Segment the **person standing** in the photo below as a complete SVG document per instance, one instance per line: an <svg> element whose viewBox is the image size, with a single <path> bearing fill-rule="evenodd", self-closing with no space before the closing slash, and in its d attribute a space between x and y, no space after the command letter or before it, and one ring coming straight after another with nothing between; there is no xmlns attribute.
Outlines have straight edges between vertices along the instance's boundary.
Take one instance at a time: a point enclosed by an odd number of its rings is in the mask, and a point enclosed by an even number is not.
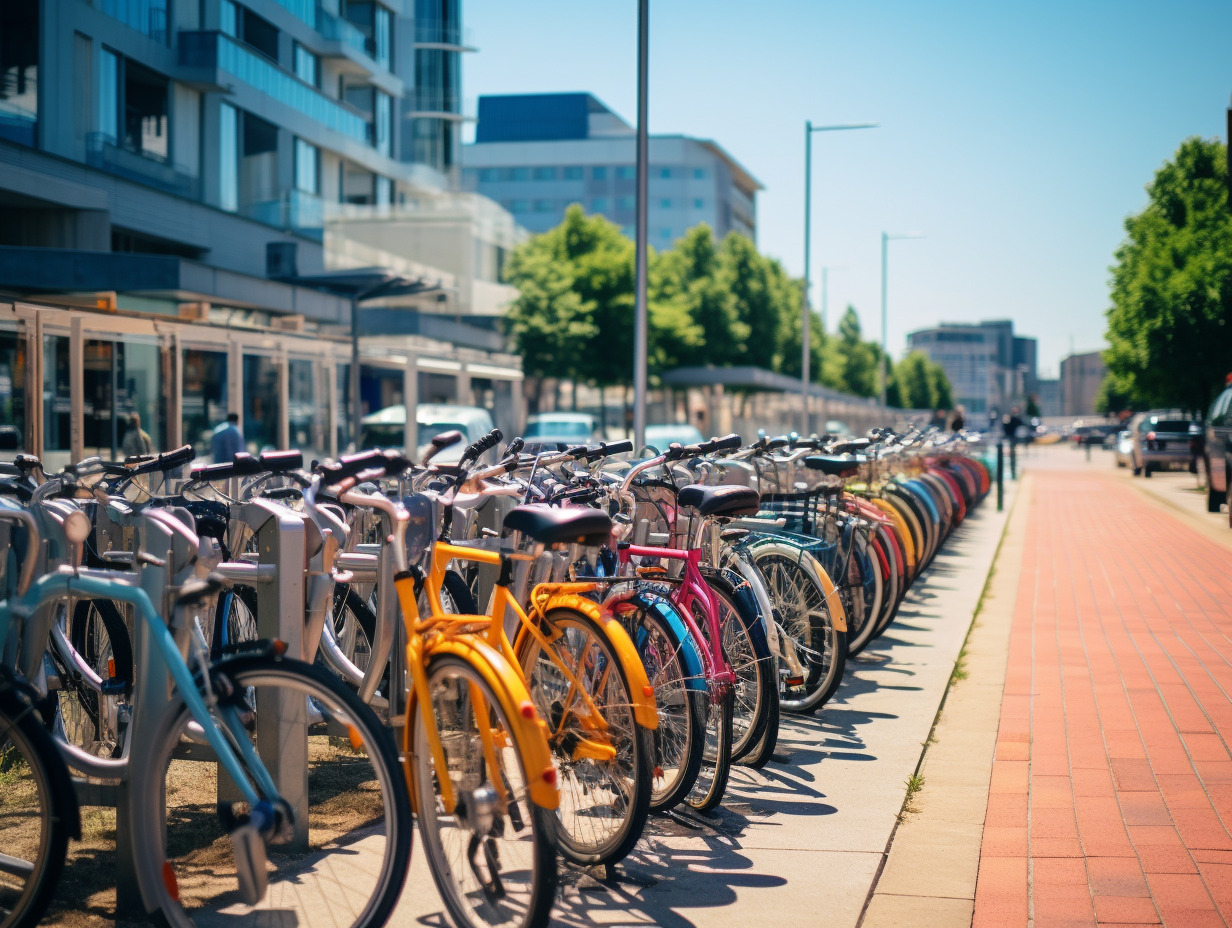
<svg viewBox="0 0 1232 928"><path fill-rule="evenodd" d="M965 408L961 405L955 406L953 417L950 423L950 428L952 432L958 432L963 430L965 426Z"/></svg>
<svg viewBox="0 0 1232 928"><path fill-rule="evenodd" d="M135 412L130 415L128 427L125 431L122 441L122 450L126 458L135 456L148 454L153 451L152 440L149 434L141 428L141 417Z"/></svg>
<svg viewBox="0 0 1232 928"><path fill-rule="evenodd" d="M234 459L234 455L245 450L245 444L243 434L239 427L239 415L233 412L228 414L226 422L220 424L214 429L211 439L211 453L215 463L229 463Z"/></svg>

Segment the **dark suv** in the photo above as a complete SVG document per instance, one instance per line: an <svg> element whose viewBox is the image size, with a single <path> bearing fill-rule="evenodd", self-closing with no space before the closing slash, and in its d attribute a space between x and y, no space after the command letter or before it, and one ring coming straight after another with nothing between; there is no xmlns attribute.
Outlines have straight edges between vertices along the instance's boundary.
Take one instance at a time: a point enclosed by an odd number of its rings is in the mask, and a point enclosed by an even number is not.
<svg viewBox="0 0 1232 928"><path fill-rule="evenodd" d="M1228 481L1232 471L1232 375L1229 375L1228 385L1215 399L1208 414L1205 428L1204 459L1207 476L1207 506L1209 512L1218 512L1221 504L1227 501ZM1229 508L1229 523L1232 527L1232 504Z"/></svg>

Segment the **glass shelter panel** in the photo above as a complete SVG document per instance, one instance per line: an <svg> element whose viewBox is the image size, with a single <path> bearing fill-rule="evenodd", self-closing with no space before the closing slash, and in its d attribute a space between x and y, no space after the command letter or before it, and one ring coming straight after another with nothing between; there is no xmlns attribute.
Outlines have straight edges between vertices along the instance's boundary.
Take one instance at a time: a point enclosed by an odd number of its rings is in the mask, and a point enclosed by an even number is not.
<svg viewBox="0 0 1232 928"><path fill-rule="evenodd" d="M184 442L192 444L196 457L203 458L211 455L211 439L214 428L225 422L228 412L228 383L227 356L225 352L193 349L185 349L182 358L182 383L181 406L182 436Z"/></svg>
<svg viewBox="0 0 1232 928"><path fill-rule="evenodd" d="M281 394L278 364L274 358L246 354L243 358L243 414L242 429L247 450L254 455L266 450L278 449L280 444L280 428L283 399Z"/></svg>
<svg viewBox="0 0 1232 928"><path fill-rule="evenodd" d="M323 409L316 399L316 387L317 375L315 362L309 360L294 359L289 361L288 374L288 411L290 448L302 451L307 464L313 458L319 459L325 456L324 440L325 434Z"/></svg>

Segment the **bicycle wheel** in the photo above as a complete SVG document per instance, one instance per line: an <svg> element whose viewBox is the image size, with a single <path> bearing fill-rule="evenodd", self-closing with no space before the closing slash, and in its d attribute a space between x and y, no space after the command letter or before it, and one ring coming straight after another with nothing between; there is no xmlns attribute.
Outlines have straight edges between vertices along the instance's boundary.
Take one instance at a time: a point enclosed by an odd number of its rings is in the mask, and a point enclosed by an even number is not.
<svg viewBox="0 0 1232 928"><path fill-rule="evenodd" d="M692 808L702 812L710 811L722 801L729 777L732 756L734 688L721 686L709 695L705 727L705 742L702 762L697 779L687 801Z"/></svg>
<svg viewBox="0 0 1232 928"><path fill-rule="evenodd" d="M570 609L552 609L543 619L552 654L546 653L534 636L523 634L518 656L536 709L547 723L562 801L557 811L558 840L564 856L582 865L611 864L625 858L641 835L650 808L652 734L637 723L634 714L628 677L605 630L588 616ZM562 669L563 665L577 680L602 716L596 720ZM604 748L615 749L615 758L595 757Z"/></svg>
<svg viewBox="0 0 1232 928"><path fill-rule="evenodd" d="M220 712L238 711L261 760L295 811L294 834L267 842L268 889L257 903L249 906L237 894L239 872L223 814L243 814L246 810L227 774L219 769L198 725L180 699L170 709L134 786L145 784L152 796L134 815L134 831L143 850L138 870L145 894L156 901L162 918L173 926L251 919L308 926L378 926L385 922L402 889L409 863L413 831L409 795L391 735L374 713L340 682L321 669L299 661L243 655L215 664L211 673L217 693L232 688L235 701L225 700Z"/></svg>
<svg viewBox="0 0 1232 928"><path fill-rule="evenodd" d="M225 649L256 641L259 637L257 622L257 592L253 587L237 585L219 595L213 623L211 654L216 659L222 656Z"/></svg>
<svg viewBox="0 0 1232 928"><path fill-rule="evenodd" d="M29 928L39 922L51 899L63 867L69 836L79 837L78 812L70 776L52 738L31 706L13 693L0 693L0 779L4 797L0 807L0 840L4 851L0 853L0 928Z"/></svg>
<svg viewBox="0 0 1232 928"><path fill-rule="evenodd" d="M347 585L339 584L335 586L329 619L340 648L349 660L361 671L366 671L371 660L372 643L376 633L376 616L368 603Z"/></svg>
<svg viewBox="0 0 1232 928"><path fill-rule="evenodd" d="M738 759L763 736L769 717L770 693L777 689L777 681L771 672L772 664L768 650L753 641L751 629L761 618L755 611L750 615L736 597L736 591L726 577L707 571L706 581L718 605L723 649L736 676L733 693L732 729L732 759Z"/></svg>
<svg viewBox="0 0 1232 928"><path fill-rule="evenodd" d="M736 758L741 765L756 769L762 768L772 759L777 743L780 721L780 706L778 689L776 686L772 691L766 729L761 738L741 757Z"/></svg>
<svg viewBox="0 0 1232 928"><path fill-rule="evenodd" d="M810 567L806 567L798 552L776 546L765 546L754 552L754 563L765 579L767 588L780 619L780 647L791 648L795 661L805 670L801 679L784 678L780 688L780 706L790 711L810 712L826 702L840 683L846 658L846 633L835 626L825 586Z"/></svg>
<svg viewBox="0 0 1232 928"><path fill-rule="evenodd" d="M117 604L110 600L77 600L67 621L67 638L75 654L104 681L108 682L107 692L102 692L82 675L57 643L53 643L51 651L60 675L60 685L56 702L56 719L46 719L63 734L66 741L96 756L110 758L118 755L120 748L120 707L131 693L133 681L133 653L127 625Z"/></svg>
<svg viewBox="0 0 1232 928"><path fill-rule="evenodd" d="M652 787L650 805L655 810L670 809L685 799L697 778L702 761L705 733L705 692L699 685L701 662L692 642L682 637L654 608L671 609L667 601L654 597L652 602L629 601L628 605L636 607L624 613L622 620L637 648L650 683L654 689L659 725L652 733ZM698 670L695 675L686 664L691 664Z"/></svg>
<svg viewBox="0 0 1232 928"><path fill-rule="evenodd" d="M881 610L883 581L875 550L866 537L859 536L849 559L846 582L840 590L847 618L848 628L848 657L854 656L862 651L876 631Z"/></svg>
<svg viewBox="0 0 1232 928"><path fill-rule="evenodd" d="M451 918L458 927L505 926L512 928L539 928L548 922L557 882L557 849L552 812L531 802L520 752L501 704L481 674L467 662L449 655L432 658L426 671L434 718L457 805L447 812L440 791L440 772L436 771L428 733L418 705L410 715L411 774L423 844L434 880ZM491 733L501 782L493 782L481 734Z"/></svg>

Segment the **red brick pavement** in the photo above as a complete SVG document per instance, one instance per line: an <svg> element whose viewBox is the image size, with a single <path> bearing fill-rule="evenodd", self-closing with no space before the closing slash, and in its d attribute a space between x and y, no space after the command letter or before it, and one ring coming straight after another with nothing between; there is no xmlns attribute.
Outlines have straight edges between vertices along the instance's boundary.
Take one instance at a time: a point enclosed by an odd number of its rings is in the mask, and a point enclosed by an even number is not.
<svg viewBox="0 0 1232 928"><path fill-rule="evenodd" d="M1232 590L1232 556L1110 475L1042 470L1033 474L1021 575L977 883L973 926L1069 926L1162 924L1184 928L1232 925Z"/></svg>

